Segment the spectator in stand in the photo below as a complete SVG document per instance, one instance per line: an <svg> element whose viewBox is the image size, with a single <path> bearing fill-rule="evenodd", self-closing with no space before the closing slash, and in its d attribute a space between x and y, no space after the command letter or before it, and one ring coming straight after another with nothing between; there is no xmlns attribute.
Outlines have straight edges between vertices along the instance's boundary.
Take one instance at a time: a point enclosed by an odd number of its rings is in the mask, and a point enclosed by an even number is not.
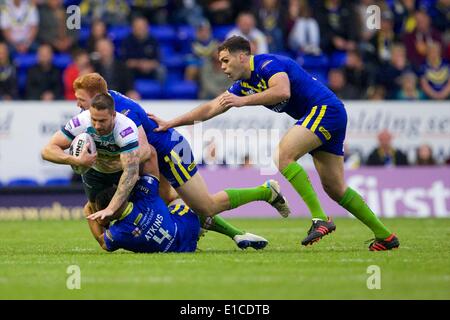
<svg viewBox="0 0 450 320"><path fill-rule="evenodd" d="M450 95L450 69L448 63L444 62L441 55L441 49L440 44L436 42L433 42L428 45L426 63L422 67L422 76L420 80L421 88L430 99L441 100L447 99Z"/></svg>
<svg viewBox="0 0 450 320"><path fill-rule="evenodd" d="M418 79L415 73L411 71L406 71L401 77L401 89L397 92L396 99L399 100L422 100L427 99L425 95L418 87L417 83Z"/></svg>
<svg viewBox="0 0 450 320"><path fill-rule="evenodd" d="M408 161L406 155L401 151L393 147L392 142L393 137L389 131L385 129L378 134L378 145L370 154L366 162L366 165L373 166L383 166L387 167L392 166L408 166Z"/></svg>
<svg viewBox="0 0 450 320"><path fill-rule="evenodd" d="M128 17L130 13L130 8L126 0L83 0L80 5L80 9L82 17L82 24L88 25L97 20L102 20L105 24L110 25L126 25L128 21Z"/></svg>
<svg viewBox="0 0 450 320"><path fill-rule="evenodd" d="M78 31L79 30L67 28L66 23L68 16L61 0L47 0L45 5L40 6L39 11L40 19L39 24L38 39L40 43L47 43L51 45L55 51L62 52L68 52L77 45Z"/></svg>
<svg viewBox="0 0 450 320"><path fill-rule="evenodd" d="M407 51L407 55L408 59L417 72L424 63L426 59L427 45L433 42L438 42L442 46L442 41L440 32L434 29L431 25L430 18L426 12L422 10L416 12L416 18L417 24L415 30L411 33L404 35L403 41L405 45Z"/></svg>
<svg viewBox="0 0 450 320"><path fill-rule="evenodd" d="M90 62L89 54L84 50L80 49L76 49L72 55L73 62L63 71L64 95L66 100L76 100L75 93L73 87L73 82L78 76L93 72L94 72L93 66Z"/></svg>
<svg viewBox="0 0 450 320"><path fill-rule="evenodd" d="M347 83L353 87L357 90L357 94L359 98L366 98L367 94L367 90L369 86L373 84L373 77L366 68L365 64L363 62L360 53L355 50L353 51L348 51L344 69L345 75L346 80L347 78Z"/></svg>
<svg viewBox="0 0 450 320"><path fill-rule="evenodd" d="M411 69L407 63L405 47L401 43L397 43L392 46L391 57L390 63L385 64L380 67L377 74L377 83L383 85L387 90L387 99L395 99L396 94L401 88L401 78L402 74Z"/></svg>
<svg viewBox="0 0 450 320"><path fill-rule="evenodd" d="M289 48L293 51L299 54L307 54L318 55L321 53L320 44L320 34L319 25L312 15L311 9L306 1L293 0L292 2L299 4L298 13L291 31L290 32L288 38ZM294 11L297 5L293 5L293 9Z"/></svg>
<svg viewBox="0 0 450 320"><path fill-rule="evenodd" d="M98 40L108 38L107 33L107 28L105 24L102 20L96 20L92 23L89 37L87 41L87 49L89 53L95 52L96 48L96 44Z"/></svg>
<svg viewBox="0 0 450 320"><path fill-rule="evenodd" d="M431 146L427 144L424 144L419 146L416 150L416 160L415 164L421 166L423 166L436 165L436 162L433 156L433 152Z"/></svg>
<svg viewBox="0 0 450 320"><path fill-rule="evenodd" d="M232 0L201 0L200 3L204 9L206 18L210 21L212 25L229 25L233 23L234 13Z"/></svg>
<svg viewBox="0 0 450 320"><path fill-rule="evenodd" d="M187 24L192 26L197 25L201 20L205 19L203 15L203 10L196 0L174 0L173 3L174 9L169 18L170 24L179 25L183 25Z"/></svg>
<svg viewBox="0 0 450 320"><path fill-rule="evenodd" d="M337 50L346 51L356 49L356 44L359 38L358 21L355 17L356 15L353 5L347 1L335 0L331 0L327 1L313 1L314 6L313 10L316 14L317 19L320 26L321 34L321 47L324 52L331 53Z"/></svg>
<svg viewBox="0 0 450 320"><path fill-rule="evenodd" d="M339 69L331 69L328 74L328 87L341 99L346 100L359 99L358 91L352 86L347 83L343 70Z"/></svg>
<svg viewBox="0 0 450 320"><path fill-rule="evenodd" d="M33 2L26 0L6 0L5 5L1 9L0 24L4 38L10 47L11 54L20 53L26 53L30 51L34 51L36 49L37 45L35 41L38 30L39 18L38 12Z"/></svg>
<svg viewBox="0 0 450 320"><path fill-rule="evenodd" d="M369 41L366 48L364 49L365 53L365 60L370 64L372 68L376 68L383 64L387 63L391 60L393 44L398 40L393 28L393 14L389 11L384 11L381 16L380 30L377 31Z"/></svg>
<svg viewBox="0 0 450 320"><path fill-rule="evenodd" d="M53 56L53 51L51 46L47 44L40 45L37 53L38 59L38 64L30 69L29 69L27 78L26 93L27 99L32 100L40 100L49 101L61 99L63 98L63 91L60 71L52 64Z"/></svg>
<svg viewBox="0 0 450 320"><path fill-rule="evenodd" d="M130 2L132 18L136 16L146 17L144 18L152 24L168 24L168 17L172 15L173 11L168 11L174 9L169 6L173 1L165 0L128 0L129 4Z"/></svg>
<svg viewBox="0 0 450 320"><path fill-rule="evenodd" d="M237 36L241 36L256 44L256 51L251 53L257 54L261 54L268 53L268 44L266 35L260 30L256 28L256 23L255 18L253 14L249 12L243 12L238 15L236 22L237 27L233 29L227 34L226 38L229 38L235 35Z"/></svg>
<svg viewBox="0 0 450 320"><path fill-rule="evenodd" d="M367 95L368 100L377 101L381 101L386 99L386 88L382 85L375 85L368 88Z"/></svg>
<svg viewBox="0 0 450 320"><path fill-rule="evenodd" d="M349 147L348 143L344 143L344 168L348 170L352 170L357 169L361 166L361 156L359 150L354 150L356 149Z"/></svg>
<svg viewBox="0 0 450 320"><path fill-rule="evenodd" d="M225 77L221 68L221 63L218 58L217 47L204 62L200 68L200 83L199 98L201 99L208 100L213 99L218 96L225 91L231 86L233 82L229 78Z"/></svg>
<svg viewBox="0 0 450 320"><path fill-rule="evenodd" d="M450 20L449 14L450 6L450 0L437 0L430 9L429 12L433 26L443 34L444 33L448 30L450 24L449 20Z"/></svg>
<svg viewBox="0 0 450 320"><path fill-rule="evenodd" d="M134 17L132 23L132 34L122 42L122 57L128 68L133 74L134 78L146 78L157 79L161 82L164 82L165 73L165 69L160 63L160 59L159 46L156 40L149 33L149 26L145 17Z"/></svg>
<svg viewBox="0 0 450 320"><path fill-rule="evenodd" d="M279 22L281 21L280 2L279 0L262 0L261 5L257 10L256 15L258 23L258 27L265 35L267 39L268 45L268 51L272 53L278 53L284 51L284 44L283 31L281 27Z"/></svg>
<svg viewBox="0 0 450 320"><path fill-rule="evenodd" d="M0 41L0 100L11 100L16 98L18 93L17 88L16 70L15 66L11 64L9 57L9 51L8 46L4 43Z"/></svg>
<svg viewBox="0 0 450 320"><path fill-rule="evenodd" d="M203 20L197 25L196 34L196 38L192 44L192 52L187 58L187 66L185 70L185 79L191 81L199 81L199 72L204 62L210 59L211 55L216 54L217 56L217 48L219 44L217 40L212 37L211 26L207 20Z"/></svg>
<svg viewBox="0 0 450 320"><path fill-rule="evenodd" d="M141 99L139 95L134 89L134 81L130 71L123 62L116 59L114 55L114 44L108 39L101 39L97 41L96 52L99 60L94 61L94 70L100 74L105 79L108 84L108 88L114 90L124 93L131 98L137 100Z"/></svg>

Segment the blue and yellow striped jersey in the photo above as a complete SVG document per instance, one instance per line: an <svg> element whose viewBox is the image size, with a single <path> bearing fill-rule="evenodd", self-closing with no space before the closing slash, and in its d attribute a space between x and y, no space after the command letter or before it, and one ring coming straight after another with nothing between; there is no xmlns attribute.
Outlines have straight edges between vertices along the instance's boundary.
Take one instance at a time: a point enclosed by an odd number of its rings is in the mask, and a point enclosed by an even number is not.
<svg viewBox="0 0 450 320"><path fill-rule="evenodd" d="M237 81L227 90L235 95L242 96L258 93L268 89L269 85L269 80L278 73L285 72L288 76L290 81L291 93L290 99L281 102L275 105L265 106L266 108L279 113L286 113L296 119L301 119L312 106L330 105L338 107L344 105L332 91L315 78L309 74L293 60L284 56L269 54L261 54L250 57L250 61L251 75L250 79L240 80Z"/></svg>

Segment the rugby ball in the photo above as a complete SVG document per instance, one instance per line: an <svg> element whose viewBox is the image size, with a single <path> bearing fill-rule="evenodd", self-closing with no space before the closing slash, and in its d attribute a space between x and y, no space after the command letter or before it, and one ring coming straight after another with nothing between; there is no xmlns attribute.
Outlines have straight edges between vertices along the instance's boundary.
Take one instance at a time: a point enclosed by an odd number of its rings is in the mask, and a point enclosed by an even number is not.
<svg viewBox="0 0 450 320"><path fill-rule="evenodd" d="M87 133L82 133L74 138L70 146L69 151L70 155L77 157L79 157L83 149L86 144L89 144L88 153L92 154L96 153L96 146L94 141L92 137ZM82 166L77 166L71 165L72 169L75 173L80 174L84 174L91 168Z"/></svg>

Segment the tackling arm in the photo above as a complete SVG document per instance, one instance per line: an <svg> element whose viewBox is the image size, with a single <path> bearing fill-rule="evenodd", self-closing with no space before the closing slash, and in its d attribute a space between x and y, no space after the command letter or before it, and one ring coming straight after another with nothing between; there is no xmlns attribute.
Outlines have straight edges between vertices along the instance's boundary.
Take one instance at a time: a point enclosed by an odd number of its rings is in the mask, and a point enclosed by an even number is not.
<svg viewBox="0 0 450 320"><path fill-rule="evenodd" d="M124 202L125 202L133 188L139 177L139 148L129 152L124 152L120 154L120 159L122 164L123 170L117 189L107 209L111 210L112 213L116 212Z"/></svg>

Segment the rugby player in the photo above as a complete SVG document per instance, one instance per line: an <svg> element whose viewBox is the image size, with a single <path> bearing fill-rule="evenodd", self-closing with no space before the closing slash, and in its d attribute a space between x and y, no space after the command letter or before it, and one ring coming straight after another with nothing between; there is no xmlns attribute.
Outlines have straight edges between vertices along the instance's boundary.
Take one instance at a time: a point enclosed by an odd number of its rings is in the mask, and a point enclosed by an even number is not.
<svg viewBox="0 0 450 320"><path fill-rule="evenodd" d="M325 214L305 170L296 161L307 153L312 155L315 167L320 177L323 188L330 197L360 220L373 232L375 237L369 246L369 250L374 251L388 250L399 247L399 240L376 216L357 192L346 185L344 178L343 159L343 144L346 132L347 116L344 105L333 92L309 74L293 60L282 56L269 54L251 55L250 44L244 37L234 36L224 41L217 49L223 72L235 82L228 90L219 96L187 113L169 121L165 121L153 115L149 116L158 123L157 132L210 119L234 107L253 106L263 106L275 112L286 113L298 121L284 136L278 145L274 160L279 170L303 199L312 214L312 225L301 243L306 246L316 242L336 229L334 222Z"/></svg>

